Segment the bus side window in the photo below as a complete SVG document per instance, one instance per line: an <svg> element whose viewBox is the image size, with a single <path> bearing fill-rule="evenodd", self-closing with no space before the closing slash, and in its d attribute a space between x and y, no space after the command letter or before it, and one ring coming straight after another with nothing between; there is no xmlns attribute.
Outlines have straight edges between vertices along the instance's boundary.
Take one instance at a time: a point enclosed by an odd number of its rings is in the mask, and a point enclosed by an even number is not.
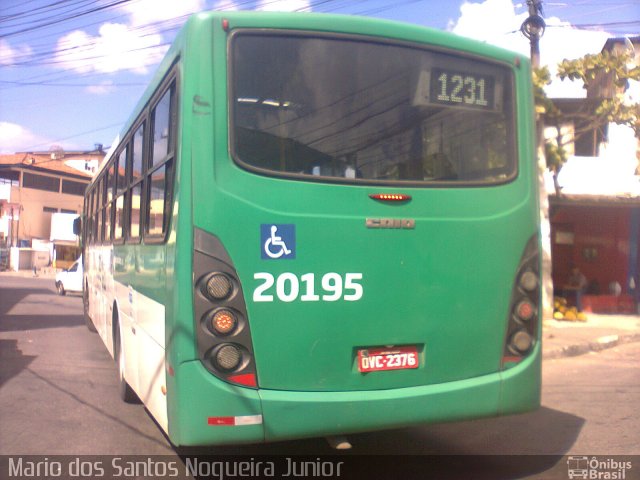
<svg viewBox="0 0 640 480"><path fill-rule="evenodd" d="M109 244L112 240L112 217L113 191L115 178L114 177L115 170L114 169L115 159L112 159L108 168L106 176L105 175L106 180L105 208L105 235L104 240Z"/></svg>
<svg viewBox="0 0 640 480"><path fill-rule="evenodd" d="M142 202L142 189L144 161L145 133L145 128L146 122L142 122L133 135L132 150L130 157L131 165L129 172L129 179L131 183L128 201L126 205L128 224L127 238L134 240L139 239L140 235L141 212Z"/></svg>
<svg viewBox="0 0 640 480"><path fill-rule="evenodd" d="M169 211L171 207L172 180L171 176L173 167L174 156L175 108L176 103L175 96L175 79L172 79L153 108L151 116L152 126L151 146L150 151L152 156L149 163L149 167L146 178L145 207L145 236L164 237L169 223Z"/></svg>
<svg viewBox="0 0 640 480"><path fill-rule="evenodd" d="M130 191L131 193L129 217L129 238L140 238L140 218L142 194L142 183L140 182L133 186Z"/></svg>
<svg viewBox="0 0 640 480"><path fill-rule="evenodd" d="M170 135L171 131L170 126L171 99L173 89L171 87L163 96L154 109L153 114L153 132L152 143L153 141L151 167L155 166L162 162L169 152L170 144Z"/></svg>
<svg viewBox="0 0 640 480"><path fill-rule="evenodd" d="M124 216L125 194L127 183L126 170L128 147L125 147L118 157L117 162L115 165L115 198L113 203L115 212L114 215L114 231L113 236L114 240L121 240L124 235L124 227L125 223Z"/></svg>
<svg viewBox="0 0 640 480"><path fill-rule="evenodd" d="M97 184L96 199L97 229L97 238L96 236L97 243L102 243L104 239L103 232L104 234L104 195L105 177L104 174Z"/></svg>
<svg viewBox="0 0 640 480"><path fill-rule="evenodd" d="M95 240L95 220L96 222L95 215L95 186L91 191L89 198L89 215L88 217L89 221L88 228L87 233L88 231L88 243L93 244Z"/></svg>
<svg viewBox="0 0 640 480"><path fill-rule="evenodd" d="M166 190L165 191L167 166L163 165L162 167L154 171L151 175L149 198L148 205L148 216L147 233L150 235L162 235L164 231L165 196Z"/></svg>

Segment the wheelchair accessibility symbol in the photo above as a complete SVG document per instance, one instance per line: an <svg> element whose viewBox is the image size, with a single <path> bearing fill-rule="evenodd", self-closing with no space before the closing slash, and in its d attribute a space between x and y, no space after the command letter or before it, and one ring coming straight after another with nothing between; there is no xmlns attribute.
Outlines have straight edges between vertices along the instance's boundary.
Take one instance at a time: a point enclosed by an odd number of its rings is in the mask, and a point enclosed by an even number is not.
<svg viewBox="0 0 640 480"><path fill-rule="evenodd" d="M291 224L261 224L261 259L295 259L295 225Z"/></svg>

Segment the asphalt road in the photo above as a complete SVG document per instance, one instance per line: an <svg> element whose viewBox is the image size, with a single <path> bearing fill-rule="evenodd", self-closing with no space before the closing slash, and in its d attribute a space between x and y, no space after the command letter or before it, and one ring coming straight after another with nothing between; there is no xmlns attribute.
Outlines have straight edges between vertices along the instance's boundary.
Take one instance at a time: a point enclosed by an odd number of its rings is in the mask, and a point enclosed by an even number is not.
<svg viewBox="0 0 640 480"><path fill-rule="evenodd" d="M115 366L98 336L88 331L83 322L81 297L77 295L57 296L52 280L0 275L0 455L166 455L179 457L142 405L123 404L118 397ZM566 455L640 455L640 343L631 343L595 354L546 361L543 368L543 407L537 412L509 417L423 426L349 436L354 447L347 454L474 455L542 455L534 465L502 478L567 478ZM332 455L336 453L322 438L275 444L180 451L179 454L251 455ZM640 460L637 467L625 474L628 480L640 472Z"/></svg>

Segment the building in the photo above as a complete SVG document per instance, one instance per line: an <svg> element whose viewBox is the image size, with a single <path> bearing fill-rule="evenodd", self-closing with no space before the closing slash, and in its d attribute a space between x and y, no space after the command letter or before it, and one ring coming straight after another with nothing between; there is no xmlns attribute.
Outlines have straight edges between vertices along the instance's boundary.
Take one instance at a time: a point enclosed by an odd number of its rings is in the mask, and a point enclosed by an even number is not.
<svg viewBox="0 0 640 480"><path fill-rule="evenodd" d="M10 247L50 252L47 257L38 255L37 266L43 266L57 259L62 262L59 266L74 260L77 255L77 242L52 238L52 215L58 213L78 215L82 212L84 191L105 154L100 148L94 151L82 152L67 152L60 150L45 152L24 152L8 155L0 155L0 248L6 249ZM26 250L19 255L18 268L32 268L35 261Z"/></svg>
<svg viewBox="0 0 640 480"><path fill-rule="evenodd" d="M588 284L583 303L584 309L600 313L636 313L640 296L640 286L639 282L640 264L639 246L640 242L640 197L604 195L566 195L550 197L550 210L554 291L559 295L563 296L563 288L568 282L573 267L578 267L587 279Z"/></svg>
<svg viewBox="0 0 640 480"><path fill-rule="evenodd" d="M586 98L553 99L554 104L563 114L563 123L546 132L548 137L560 139L570 157L557 178L559 192L553 185L553 181L548 181L554 292L561 296L574 266L579 268L589 281L584 302L584 309L602 313L640 313L640 175L640 145L631 128L612 124L596 125L591 120L594 111L603 99L632 91L636 96L632 102L639 102L640 87L637 83L623 87L614 84L612 75L601 74L586 88ZM635 51L635 64L640 65L640 37L608 39L602 52Z"/></svg>

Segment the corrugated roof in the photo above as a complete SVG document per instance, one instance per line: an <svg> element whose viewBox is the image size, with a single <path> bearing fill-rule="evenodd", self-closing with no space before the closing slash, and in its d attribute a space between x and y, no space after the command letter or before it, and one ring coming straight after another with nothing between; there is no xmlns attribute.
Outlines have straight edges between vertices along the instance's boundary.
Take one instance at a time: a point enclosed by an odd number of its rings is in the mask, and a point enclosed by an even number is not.
<svg viewBox="0 0 640 480"><path fill-rule="evenodd" d="M84 177L91 179L94 173L89 171L84 171L68 166L65 162L72 160L88 161L95 160L101 161L103 154L73 154L65 153L62 158L56 158L52 159L51 155L56 152L48 152L46 153L26 153L8 154L0 155L0 166L14 166L26 169L43 170L52 172Z"/></svg>

